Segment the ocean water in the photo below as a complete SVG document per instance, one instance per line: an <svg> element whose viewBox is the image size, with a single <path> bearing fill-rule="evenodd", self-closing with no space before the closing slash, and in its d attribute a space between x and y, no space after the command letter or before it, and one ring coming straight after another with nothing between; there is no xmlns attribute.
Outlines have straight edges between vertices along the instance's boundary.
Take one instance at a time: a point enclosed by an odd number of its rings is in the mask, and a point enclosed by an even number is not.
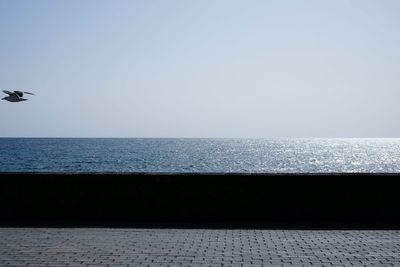
<svg viewBox="0 0 400 267"><path fill-rule="evenodd" d="M360 172L383 173L400 173L400 139L201 139L179 138L175 139L159 138L0 138L0 172L142 172L169 172L190 173L205 172L274 173L323 173Z"/></svg>

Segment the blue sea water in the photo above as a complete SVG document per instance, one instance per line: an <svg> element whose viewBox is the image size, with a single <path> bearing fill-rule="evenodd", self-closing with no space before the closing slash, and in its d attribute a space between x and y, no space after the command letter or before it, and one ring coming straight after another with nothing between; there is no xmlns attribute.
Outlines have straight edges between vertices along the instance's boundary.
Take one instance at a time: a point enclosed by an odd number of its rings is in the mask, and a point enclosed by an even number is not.
<svg viewBox="0 0 400 267"><path fill-rule="evenodd" d="M400 173L400 139L203 139L179 138L175 139L161 138L0 138L0 172L142 172L177 172L181 173L212 172L279 173L328 173L353 172Z"/></svg>

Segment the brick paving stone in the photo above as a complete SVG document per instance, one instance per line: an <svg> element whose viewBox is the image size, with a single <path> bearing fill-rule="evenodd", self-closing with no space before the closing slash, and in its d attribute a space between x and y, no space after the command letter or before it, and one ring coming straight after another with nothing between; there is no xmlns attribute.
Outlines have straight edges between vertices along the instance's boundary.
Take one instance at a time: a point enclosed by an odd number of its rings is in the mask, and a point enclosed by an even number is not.
<svg viewBox="0 0 400 267"><path fill-rule="evenodd" d="M0 228L0 266L156 266L219 267L232 266L239 267L254 266L400 266L400 231L336 231L264 230L202 230L174 229L115 229L75 228L71 229L49 228Z"/></svg>

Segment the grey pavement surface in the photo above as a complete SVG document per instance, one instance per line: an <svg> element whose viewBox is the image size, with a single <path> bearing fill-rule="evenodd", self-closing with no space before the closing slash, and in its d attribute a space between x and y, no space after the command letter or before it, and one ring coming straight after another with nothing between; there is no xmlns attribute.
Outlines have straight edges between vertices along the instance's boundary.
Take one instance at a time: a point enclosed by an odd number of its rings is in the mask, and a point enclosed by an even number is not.
<svg viewBox="0 0 400 267"><path fill-rule="evenodd" d="M171 229L112 229L84 228L67 229L53 228L0 228L0 266L7 266L400 266L400 231L320 231L278 230L205 230Z"/></svg>

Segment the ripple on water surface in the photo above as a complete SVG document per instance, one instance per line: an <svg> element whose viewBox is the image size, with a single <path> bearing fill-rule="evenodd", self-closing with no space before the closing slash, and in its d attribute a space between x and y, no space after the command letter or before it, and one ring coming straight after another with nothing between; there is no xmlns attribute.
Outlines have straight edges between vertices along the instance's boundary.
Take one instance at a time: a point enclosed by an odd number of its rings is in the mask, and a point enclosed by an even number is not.
<svg viewBox="0 0 400 267"><path fill-rule="evenodd" d="M123 138L119 139L85 138L0 138L0 172L7 172L270 172L274 173L343 172L351 172L400 173L400 139L201 139Z"/></svg>

